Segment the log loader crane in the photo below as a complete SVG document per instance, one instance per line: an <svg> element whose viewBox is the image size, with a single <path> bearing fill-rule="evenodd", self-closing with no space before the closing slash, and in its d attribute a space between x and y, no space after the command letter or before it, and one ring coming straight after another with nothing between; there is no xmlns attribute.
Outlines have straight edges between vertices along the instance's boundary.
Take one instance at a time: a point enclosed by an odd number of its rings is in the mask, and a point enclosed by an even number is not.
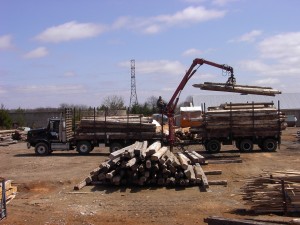
<svg viewBox="0 0 300 225"><path fill-rule="evenodd" d="M168 119L169 131L168 141L170 145L170 150L173 151L173 148L175 140L174 126L175 122L174 119L174 115L177 104L178 103L181 92L182 91L189 80L197 71L197 70L201 65L205 64L222 69L225 73L225 74L229 76L228 81L227 79L226 85L230 86L234 86L236 81L234 76L234 72L232 67L224 64L220 64L203 59L199 58L196 58L191 65L185 74L183 78L172 96L170 100L167 104L162 103L158 100L158 106L161 110L162 113L167 115Z"/></svg>

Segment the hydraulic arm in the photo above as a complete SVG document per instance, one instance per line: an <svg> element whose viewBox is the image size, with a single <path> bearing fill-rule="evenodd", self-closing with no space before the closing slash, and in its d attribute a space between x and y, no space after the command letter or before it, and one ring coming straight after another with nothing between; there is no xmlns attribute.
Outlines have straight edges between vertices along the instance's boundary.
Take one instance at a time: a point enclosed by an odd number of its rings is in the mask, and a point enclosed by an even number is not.
<svg viewBox="0 0 300 225"><path fill-rule="evenodd" d="M234 85L235 83L233 68L227 65L223 64L219 64L203 59L197 58L193 60L193 62L190 67L187 71L177 88L171 98L167 105L163 108L162 107L162 112L166 114L168 118L169 131L169 135L168 140L170 144L170 149L172 152L175 139L174 128L174 114L181 92L182 91L189 80L196 72L199 67L204 64L219 68L226 72L229 76L227 83L227 85ZM196 68L194 67L199 66Z"/></svg>

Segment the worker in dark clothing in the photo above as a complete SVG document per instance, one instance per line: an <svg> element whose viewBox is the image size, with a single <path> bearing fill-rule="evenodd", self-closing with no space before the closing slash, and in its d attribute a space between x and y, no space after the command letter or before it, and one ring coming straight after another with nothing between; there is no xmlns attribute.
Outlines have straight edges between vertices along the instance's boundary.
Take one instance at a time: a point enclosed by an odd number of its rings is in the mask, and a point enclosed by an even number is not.
<svg viewBox="0 0 300 225"><path fill-rule="evenodd" d="M166 106L166 102L165 104L161 96L160 95L157 101L157 107L161 110L163 111L165 108Z"/></svg>

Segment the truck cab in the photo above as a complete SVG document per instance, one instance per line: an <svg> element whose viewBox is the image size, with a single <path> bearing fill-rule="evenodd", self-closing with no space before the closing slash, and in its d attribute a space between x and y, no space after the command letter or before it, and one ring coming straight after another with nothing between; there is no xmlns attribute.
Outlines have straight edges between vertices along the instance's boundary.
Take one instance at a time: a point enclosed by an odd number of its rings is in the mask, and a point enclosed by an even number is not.
<svg viewBox="0 0 300 225"><path fill-rule="evenodd" d="M35 153L38 155L47 155L53 151L56 150L71 150L69 142L67 141L66 134L66 124L64 119L62 118L51 118L48 122L47 127L43 128L35 129L28 131L27 138L27 147L30 148L31 146L35 148Z"/></svg>

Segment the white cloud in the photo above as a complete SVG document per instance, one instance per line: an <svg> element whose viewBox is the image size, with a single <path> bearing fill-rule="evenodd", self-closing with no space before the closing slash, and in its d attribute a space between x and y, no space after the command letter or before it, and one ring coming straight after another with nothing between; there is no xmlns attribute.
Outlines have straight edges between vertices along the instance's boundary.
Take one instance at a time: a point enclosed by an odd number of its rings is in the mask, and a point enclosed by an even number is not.
<svg viewBox="0 0 300 225"><path fill-rule="evenodd" d="M2 94L7 93L7 90L0 86L0 94Z"/></svg>
<svg viewBox="0 0 300 225"><path fill-rule="evenodd" d="M213 4L216 5L220 6L224 6L229 3L231 2L238 1L236 0L213 0Z"/></svg>
<svg viewBox="0 0 300 225"><path fill-rule="evenodd" d="M86 92L85 88L81 85L31 85L27 86L21 86L16 88L16 91L26 94L35 93L42 93L40 92L51 94L75 94L82 93Z"/></svg>
<svg viewBox="0 0 300 225"><path fill-rule="evenodd" d="M184 51L182 55L185 56L200 56L198 55L202 54L202 50L201 52L200 50L194 48L188 49L185 51Z"/></svg>
<svg viewBox="0 0 300 225"><path fill-rule="evenodd" d="M207 0L181 0L184 2L191 3L195 3L199 4L204 2Z"/></svg>
<svg viewBox="0 0 300 225"><path fill-rule="evenodd" d="M231 42L254 42L258 36L259 36L263 33L262 32L261 30L253 30L249 32L245 34L244 34L239 37L232 40L229 41Z"/></svg>
<svg viewBox="0 0 300 225"><path fill-rule="evenodd" d="M2 35L4 36L0 36L0 50L6 50L12 48L13 48L12 39L11 35Z"/></svg>
<svg viewBox="0 0 300 225"><path fill-rule="evenodd" d="M247 70L256 72L262 75L275 76L286 76L284 75L292 76L296 76L300 74L300 32L292 32L290 33L286 33L280 34L266 38L257 45L258 49L258 56L256 60L245 60L240 62L241 68Z"/></svg>
<svg viewBox="0 0 300 225"><path fill-rule="evenodd" d="M155 61L140 61L136 62L136 73L141 74L156 74L175 75L182 74L185 70L186 69L184 65L178 61L161 60L157 60ZM128 68L129 66L129 62L123 62L119 63L119 66Z"/></svg>
<svg viewBox="0 0 300 225"><path fill-rule="evenodd" d="M41 58L47 56L49 54L47 48L43 47L39 47L25 54L23 57L27 59L37 58Z"/></svg>
<svg viewBox="0 0 300 225"><path fill-rule="evenodd" d="M256 84L266 86L274 85L275 84L279 84L280 82L280 80L276 78L267 78L265 79L256 80L255 83Z"/></svg>
<svg viewBox="0 0 300 225"><path fill-rule="evenodd" d="M285 33L277 35L267 38L261 42L258 46L261 54L261 57L265 58L278 59L293 63L297 62L300 63L300 32L293 32L289 33Z"/></svg>
<svg viewBox="0 0 300 225"><path fill-rule="evenodd" d="M36 40L43 42L59 43L60 42L69 41L79 39L89 38L94 37L98 35L106 30L106 27L102 25L90 23L77 23L76 21L72 21L56 26L55 26L48 28L44 31L35 37Z"/></svg>
<svg viewBox="0 0 300 225"><path fill-rule="evenodd" d="M72 77L76 76L76 73L73 71L69 71L65 72L63 76L66 77Z"/></svg>
<svg viewBox="0 0 300 225"><path fill-rule="evenodd" d="M154 34L160 32L165 29L169 27L191 25L189 24L199 23L207 21L224 17L227 11L221 10L207 9L201 6L195 7L191 6L179 11L172 14L164 14L152 17L146 18L136 18L124 17L120 18L113 24L112 28L117 28L128 27L146 34Z"/></svg>

